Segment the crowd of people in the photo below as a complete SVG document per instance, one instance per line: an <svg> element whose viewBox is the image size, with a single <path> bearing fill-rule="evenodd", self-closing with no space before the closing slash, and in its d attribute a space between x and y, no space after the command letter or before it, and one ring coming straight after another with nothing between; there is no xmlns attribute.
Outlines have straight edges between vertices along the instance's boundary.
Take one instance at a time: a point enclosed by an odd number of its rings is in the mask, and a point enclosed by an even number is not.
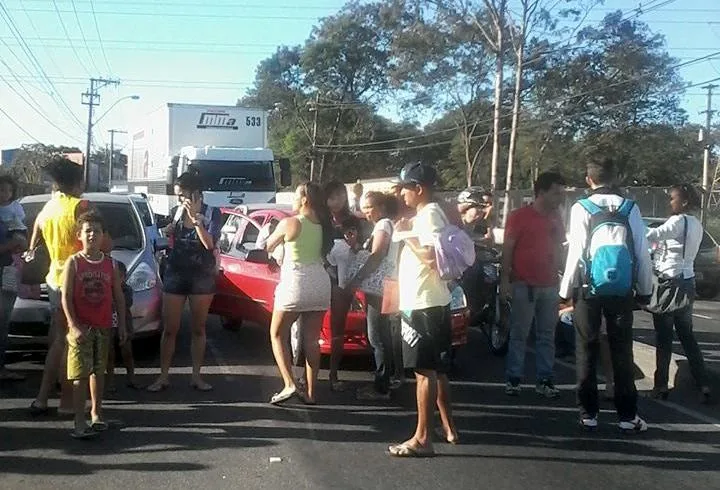
<svg viewBox="0 0 720 490"><path fill-rule="evenodd" d="M437 172L430 164L412 163L404 167L391 193L363 192L361 184L354 185L352 201L341 182L302 184L296 190L293 203L294 215L261 232L257 243L280 262L280 280L276 289L270 332L272 350L283 384L268 402L277 406L295 398L308 405L316 404L320 362L319 337L325 311L330 310L332 334L329 385L333 393L348 389L339 376L346 318L356 291L364 292L368 342L374 358L373 383L356 390L358 400L387 400L402 383L405 371L412 370L416 380L417 425L407 441L389 447L390 454L401 458L434 455L433 436L454 444L461 439L452 415L449 373L451 365L450 281L439 272L438 237L454 224L467 232L479 248L495 246L492 194L475 189L465 190L451 208L436 201ZM534 202L509 214L502 243L501 298L511 304L505 394L520 396L529 331L535 327L536 394L552 399L560 394L553 381L559 323L572 325L573 340L564 342L577 358L577 400L580 425L589 430L598 427L598 362L601 358L609 396L615 401L621 431L647 431L647 423L637 414L637 395L633 375L632 328L634 310L640 305L652 312L658 341L654 396L667 399L673 328L681 340L704 401L710 399L708 380L702 356L691 331L694 290L693 264L704 230L692 213L700 203L694 187L684 184L670 189L671 217L660 227L647 231L637 204L616 189L614 162L600 157L587 163L588 195L571 206L568 233L559 212L565 201L566 183L561 175L550 171L537 176ZM113 341L121 346L129 386L137 389L130 346L132 323L128 313L133 294L125 283L125 267L109 258L112 244L101 217L82 196L82 169L68 160L57 159L47 167L56 191L36 219L29 243L21 226L24 220L11 181L0 179L0 260L26 249L25 259L30 263L42 242L51 259L47 281L52 317L49 349L38 395L30 407L33 415L47 414L49 394L58 380L62 381L60 411L74 414L73 438L90 438L108 428L102 410L105 372L114 373ZM202 391L213 390L201 377L206 341L205 326L215 287L218 258L214 247L220 236L221 215L202 201L202 180L191 172L178 177L176 192L180 203L167 230L172 244L163 276L163 333L160 357L160 375L146 390L155 393L170 388L169 373L185 303L190 303L192 338L192 388ZM300 359L304 374L295 378L289 340L292 324L300 325ZM462 282L468 296L474 295L482 268L475 264L467 268ZM9 312L4 307L0 323L0 377L14 379L2 364ZM84 408L89 391L92 406L88 425ZM434 430L435 406L440 412L441 425ZM651 258L648 240L660 244Z"/></svg>

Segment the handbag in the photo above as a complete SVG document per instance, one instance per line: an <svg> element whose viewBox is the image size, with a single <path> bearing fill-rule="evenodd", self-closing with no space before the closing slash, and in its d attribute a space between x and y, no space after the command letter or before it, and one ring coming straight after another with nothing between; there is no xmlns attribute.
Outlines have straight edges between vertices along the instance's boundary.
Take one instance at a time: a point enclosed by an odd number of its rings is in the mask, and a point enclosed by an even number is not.
<svg viewBox="0 0 720 490"><path fill-rule="evenodd" d="M695 283L694 279L685 279L682 274L671 278L663 277L655 272L653 279L653 288L650 301L646 309L653 314L665 314L674 312L690 306L695 298ZM682 256L685 259L685 244L687 236L687 216L684 220L683 249Z"/></svg>
<svg viewBox="0 0 720 490"><path fill-rule="evenodd" d="M20 283L26 285L39 285L45 283L50 267L50 258L49 253L45 245L41 244L34 249L29 259L24 260L20 269Z"/></svg>

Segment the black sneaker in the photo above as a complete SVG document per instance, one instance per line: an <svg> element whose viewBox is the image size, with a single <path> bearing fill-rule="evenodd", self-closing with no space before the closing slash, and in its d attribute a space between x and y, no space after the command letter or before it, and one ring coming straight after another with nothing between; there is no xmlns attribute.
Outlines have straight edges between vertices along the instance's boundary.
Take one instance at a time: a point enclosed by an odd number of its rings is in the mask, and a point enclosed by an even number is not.
<svg viewBox="0 0 720 490"><path fill-rule="evenodd" d="M537 383L536 388L536 393L547 398L551 399L559 397L560 391L554 385L552 381L546 379L541 381Z"/></svg>

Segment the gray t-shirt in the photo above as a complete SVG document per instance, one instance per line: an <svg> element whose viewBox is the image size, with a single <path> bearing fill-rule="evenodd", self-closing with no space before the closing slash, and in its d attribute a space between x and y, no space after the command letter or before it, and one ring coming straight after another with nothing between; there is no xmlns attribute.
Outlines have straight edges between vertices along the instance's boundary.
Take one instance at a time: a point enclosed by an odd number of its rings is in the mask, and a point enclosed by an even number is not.
<svg viewBox="0 0 720 490"><path fill-rule="evenodd" d="M0 220L8 231L27 231L27 228L24 222L25 220L25 214L22 207L18 201L13 201L6 205L0 205Z"/></svg>

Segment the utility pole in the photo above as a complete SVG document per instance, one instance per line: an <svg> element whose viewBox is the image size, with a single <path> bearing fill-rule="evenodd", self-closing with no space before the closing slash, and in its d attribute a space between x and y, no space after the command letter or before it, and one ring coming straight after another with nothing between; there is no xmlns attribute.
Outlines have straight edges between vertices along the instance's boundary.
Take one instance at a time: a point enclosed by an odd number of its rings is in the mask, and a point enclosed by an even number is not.
<svg viewBox="0 0 720 490"><path fill-rule="evenodd" d="M703 139L704 147L702 184L703 190L703 198L701 218L703 226L706 226L708 205L712 188L710 181L710 153L712 145L711 130L712 117L715 112L712 108L712 100L713 90L719 86L714 84L710 84L702 87L703 90L707 90L707 110L702 112L706 117L705 133Z"/></svg>
<svg viewBox="0 0 720 490"><path fill-rule="evenodd" d="M92 137L93 121L93 107L100 104L100 99L99 90L109 85L119 86L119 80L112 80L100 78L90 78L90 87L88 91L82 94L82 104L89 106L88 113L87 140L84 170L84 180L87 188L90 184L89 177L90 157Z"/></svg>
<svg viewBox="0 0 720 490"><path fill-rule="evenodd" d="M112 187L112 174L114 159L114 134L127 134L127 131L112 129L108 131L110 134L110 144L109 163L108 167L109 171L108 184L108 192Z"/></svg>
<svg viewBox="0 0 720 490"><path fill-rule="evenodd" d="M314 117L312 134L311 149L310 176L310 181L314 181L316 159L317 151L316 152L317 140L318 119L319 107L319 100L320 96L318 91L315 96L314 109Z"/></svg>

